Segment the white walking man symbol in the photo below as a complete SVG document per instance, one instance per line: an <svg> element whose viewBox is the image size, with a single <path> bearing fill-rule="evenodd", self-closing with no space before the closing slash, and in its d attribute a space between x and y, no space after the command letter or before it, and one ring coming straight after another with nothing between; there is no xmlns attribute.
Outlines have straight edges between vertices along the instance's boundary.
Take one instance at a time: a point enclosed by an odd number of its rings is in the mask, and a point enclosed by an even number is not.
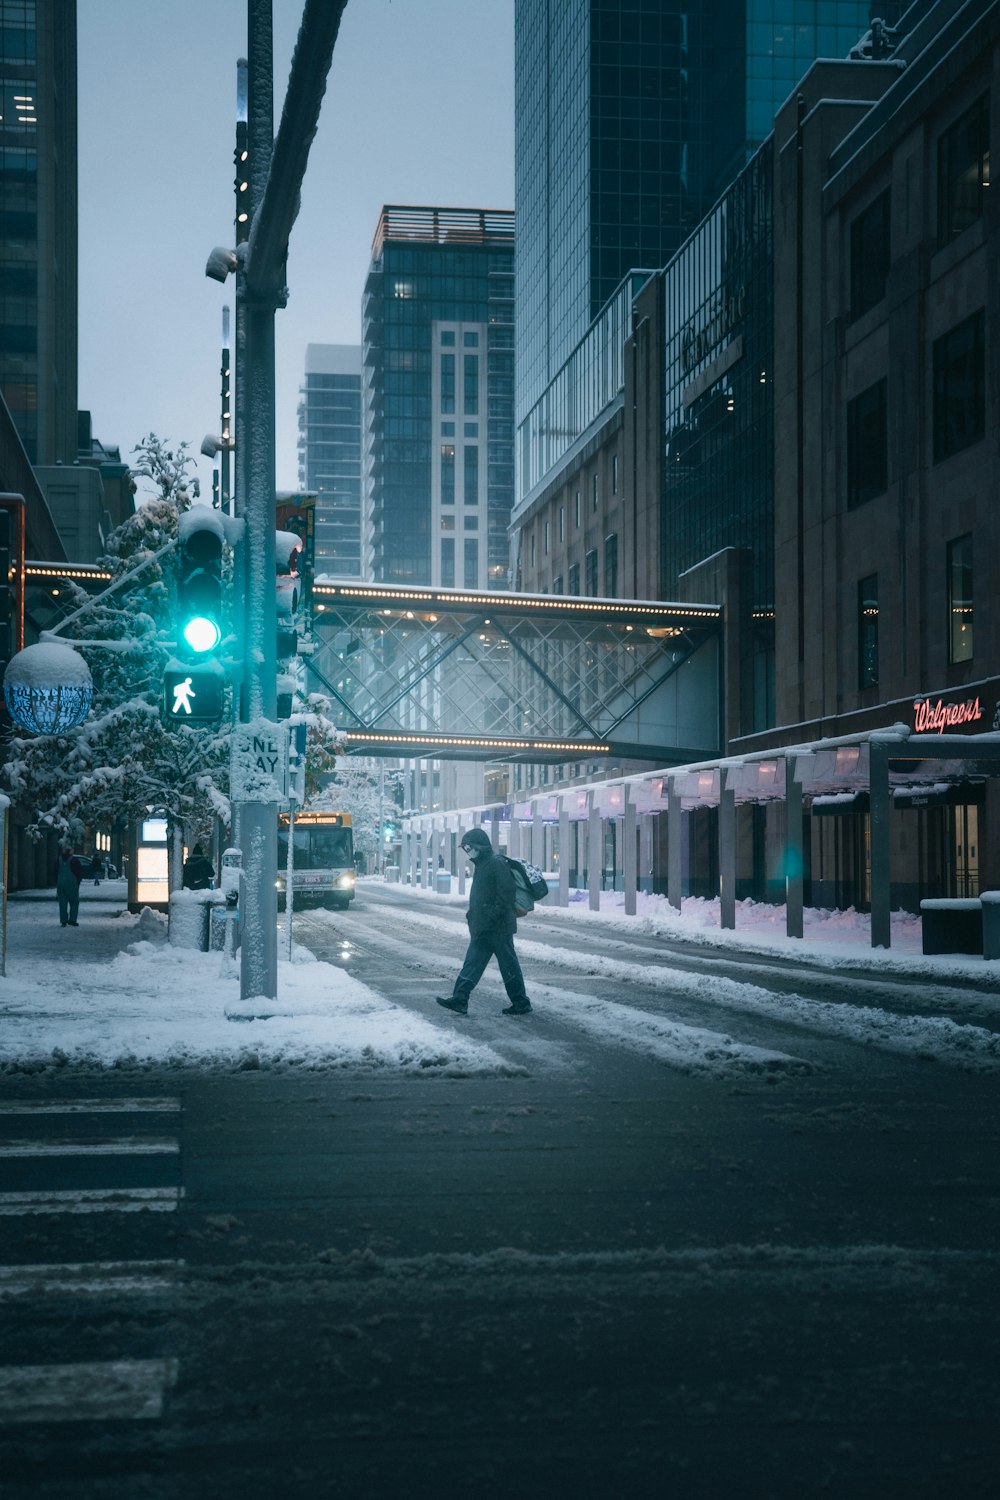
<svg viewBox="0 0 1000 1500"><path fill-rule="evenodd" d="M194 695L194 689L192 683L192 678L189 676L173 686L174 699L172 713L176 715L182 712L192 715L192 699Z"/></svg>

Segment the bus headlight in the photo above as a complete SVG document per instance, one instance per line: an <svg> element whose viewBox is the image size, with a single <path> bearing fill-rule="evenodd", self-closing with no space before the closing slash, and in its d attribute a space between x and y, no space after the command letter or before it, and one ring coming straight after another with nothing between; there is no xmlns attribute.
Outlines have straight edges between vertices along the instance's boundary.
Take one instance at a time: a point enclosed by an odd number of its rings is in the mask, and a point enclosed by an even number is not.
<svg viewBox="0 0 1000 1500"><path fill-rule="evenodd" d="M345 873L338 877L337 884L339 888L349 888L354 886L355 882L355 876L349 873Z"/></svg>

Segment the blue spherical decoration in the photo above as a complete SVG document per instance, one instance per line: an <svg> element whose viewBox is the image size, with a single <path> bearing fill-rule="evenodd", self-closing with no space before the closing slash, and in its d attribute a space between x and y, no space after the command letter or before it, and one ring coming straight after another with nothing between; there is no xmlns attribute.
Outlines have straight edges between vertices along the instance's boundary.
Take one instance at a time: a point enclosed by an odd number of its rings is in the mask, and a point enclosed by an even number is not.
<svg viewBox="0 0 1000 1500"><path fill-rule="evenodd" d="M43 642L26 648L14 656L8 664L4 679L4 696L10 716L21 726L38 734L51 735L63 732L83 722L89 713L93 697L93 684L89 669L83 658L69 646L55 642Z"/></svg>

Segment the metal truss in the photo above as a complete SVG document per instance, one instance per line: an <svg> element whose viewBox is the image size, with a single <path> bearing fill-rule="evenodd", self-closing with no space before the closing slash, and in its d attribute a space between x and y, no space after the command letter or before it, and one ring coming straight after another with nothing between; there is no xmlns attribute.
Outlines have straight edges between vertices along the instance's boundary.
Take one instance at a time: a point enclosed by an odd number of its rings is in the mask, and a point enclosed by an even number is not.
<svg viewBox="0 0 1000 1500"><path fill-rule="evenodd" d="M352 753L450 758L564 761L596 755L625 755L677 763L719 753L718 672L721 611L708 606L406 588L323 581L313 589L313 627L317 648L307 664L314 685L337 703ZM703 730L698 743L679 743L677 730L695 724ZM644 721L657 724L656 740L642 739ZM653 703L668 696L671 708L650 713ZM699 671L679 672L697 662Z"/></svg>

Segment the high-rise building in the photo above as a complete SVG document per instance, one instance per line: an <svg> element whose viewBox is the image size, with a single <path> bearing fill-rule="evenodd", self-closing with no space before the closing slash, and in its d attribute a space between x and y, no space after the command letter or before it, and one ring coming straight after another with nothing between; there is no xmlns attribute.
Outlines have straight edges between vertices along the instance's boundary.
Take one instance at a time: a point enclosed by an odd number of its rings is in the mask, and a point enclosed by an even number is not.
<svg viewBox="0 0 1000 1500"><path fill-rule="evenodd" d="M315 491L315 573L339 577L361 578L361 346L310 344L306 350L306 366L299 407L299 482L305 490Z"/></svg>
<svg viewBox="0 0 1000 1500"><path fill-rule="evenodd" d="M384 207L375 234L363 305L363 555L366 575L379 582L450 587L497 587L508 583L508 525L513 502L513 303L514 215L510 210Z"/></svg>
<svg viewBox="0 0 1000 1500"><path fill-rule="evenodd" d="M77 37L76 0L0 0L0 389L32 465L72 465L77 457Z"/></svg>
<svg viewBox="0 0 1000 1500"><path fill-rule="evenodd" d="M551 383L630 269L664 266L770 132L776 112L816 56L845 57L869 24L871 10L890 23L902 6L895 0L703 0L515 0L516 87L515 146L517 223L517 428Z"/></svg>

